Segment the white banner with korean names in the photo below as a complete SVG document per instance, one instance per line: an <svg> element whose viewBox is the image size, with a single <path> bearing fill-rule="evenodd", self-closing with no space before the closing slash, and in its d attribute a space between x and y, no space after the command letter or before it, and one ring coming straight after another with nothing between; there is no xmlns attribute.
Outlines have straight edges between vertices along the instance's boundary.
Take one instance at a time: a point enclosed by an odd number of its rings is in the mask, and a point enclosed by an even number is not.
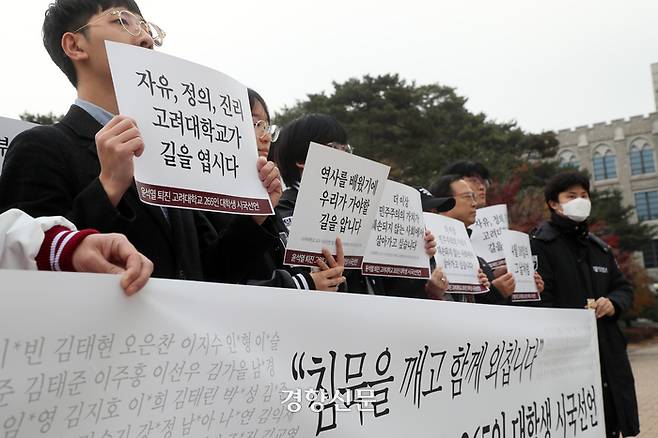
<svg viewBox="0 0 658 438"><path fill-rule="evenodd" d="M426 253L424 237L425 229L420 194L416 189L394 181L388 180L385 185L374 220L362 266L363 273L367 275L415 278L430 278L430 267L429 258Z"/></svg>
<svg viewBox="0 0 658 438"><path fill-rule="evenodd" d="M246 87L228 76L204 66L152 50L106 41L106 47L120 113L136 120L145 144L143 156L135 159L135 180L140 198L143 202L155 205L253 215L274 214L269 197L259 178L257 168L257 146Z"/></svg>
<svg viewBox="0 0 658 438"><path fill-rule="evenodd" d="M502 437L535 436L556 436L574 438L604 438L604 427L596 322L592 311L494 306L333 293L312 293L278 289L152 279L145 289L132 297L123 296L117 276L84 274L0 271L3 293L0 297L0 432L10 437L65 436L71 438L170 436L175 437L329 437Z"/></svg>
<svg viewBox="0 0 658 438"><path fill-rule="evenodd" d="M14 137L22 132L38 125L33 123L23 121L4 117L0 117L0 174L2 171L2 167L6 153Z"/></svg>
<svg viewBox="0 0 658 438"><path fill-rule="evenodd" d="M346 269L360 269L373 223L389 172L389 166L316 143L310 143L292 219L284 260L287 265L316 266L317 258L323 258L322 248L327 246L335 255L335 239L340 236L344 249Z"/></svg>
<svg viewBox="0 0 658 438"><path fill-rule="evenodd" d="M475 223L470 227L472 231L471 238L471 242L477 255L486 261L494 269L504 265L505 261L503 250L501 237L502 231L508 229L508 217L507 206L503 204L481 208L477 210L476 219Z"/></svg>
<svg viewBox="0 0 658 438"><path fill-rule="evenodd" d="M464 224L457 220L438 214L424 212L425 226L434 234L437 244L435 258L437 265L442 267L449 284L447 292L465 294L478 294L487 292L489 289L482 285L479 280L478 274L480 267Z"/></svg>
<svg viewBox="0 0 658 438"><path fill-rule="evenodd" d="M533 301L540 301L541 299L534 279L535 271L534 261L529 238L527 234L516 231L508 230L502 230L502 240L505 258L505 263L507 271L513 273L516 285L515 290L512 296L512 301L516 302Z"/></svg>

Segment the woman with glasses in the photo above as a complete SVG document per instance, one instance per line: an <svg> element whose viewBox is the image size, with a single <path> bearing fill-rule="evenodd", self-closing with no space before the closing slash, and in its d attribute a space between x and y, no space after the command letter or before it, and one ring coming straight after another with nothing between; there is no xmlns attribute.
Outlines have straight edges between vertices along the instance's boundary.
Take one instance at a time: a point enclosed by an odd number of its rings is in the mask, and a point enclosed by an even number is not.
<svg viewBox="0 0 658 438"><path fill-rule="evenodd" d="M240 282L254 285L312 290L335 291L338 284L343 281L342 274L343 268L341 242L337 241L337 256L335 260L327 248L323 253L327 261L321 264L319 272L312 272L307 268L293 268L283 265L285 247L288 235L288 230L278 215L268 217L262 226L272 238L272 243L266 243L267 249L255 257L248 268L246 277ZM268 157L272 141L277 140L280 131L275 125L271 125L270 117L267 105L263 98L254 90L248 88L248 95L259 157ZM226 227L228 222L240 219L237 215L217 214L208 214L209 219L217 227Z"/></svg>
<svg viewBox="0 0 658 438"><path fill-rule="evenodd" d="M278 139L274 146L274 160L279 168L283 181L287 187L276 210L288 229L292 226L292 218L303 170L308 152L310 142L326 145L333 148L341 149L341 145L346 145L342 149L347 151L347 133L337 120L330 116L322 114L308 114L297 118L289 123L282 129Z"/></svg>
<svg viewBox="0 0 658 438"><path fill-rule="evenodd" d="M252 115L252 121L254 126L258 151L258 156L267 158L270 150L271 144L277 140L280 132L278 126L270 124L270 117L267 105L262 97L254 89L248 88L248 97Z"/></svg>

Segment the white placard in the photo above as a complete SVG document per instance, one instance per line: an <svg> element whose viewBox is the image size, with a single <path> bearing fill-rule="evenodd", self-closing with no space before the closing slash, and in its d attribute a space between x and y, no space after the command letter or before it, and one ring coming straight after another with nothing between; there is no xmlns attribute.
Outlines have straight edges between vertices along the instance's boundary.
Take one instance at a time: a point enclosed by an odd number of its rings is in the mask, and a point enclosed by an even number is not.
<svg viewBox="0 0 658 438"><path fill-rule="evenodd" d="M394 181L388 180L385 185L373 224L362 266L363 273L367 275L415 278L430 278L430 268L429 259L425 251L425 244L424 235L425 229L420 194L416 189Z"/></svg>
<svg viewBox="0 0 658 438"><path fill-rule="evenodd" d="M472 232L471 237L471 241L476 254L483 259L494 269L505 263L501 237L502 231L509 228L507 206L503 204L478 209L475 222L471 227Z"/></svg>
<svg viewBox="0 0 658 438"><path fill-rule="evenodd" d="M144 202L155 205L243 214L274 214L269 197L259 178L257 168L257 147L246 87L228 76L206 67L185 60L144 48L106 41L106 47L120 113L136 119L146 147L143 155L135 160L135 179L140 198Z"/></svg>
<svg viewBox="0 0 658 438"><path fill-rule="evenodd" d="M15 136L22 132L38 125L32 123L14 119L2 117L0 117L0 174L2 171L2 167L8 148Z"/></svg>
<svg viewBox="0 0 658 438"><path fill-rule="evenodd" d="M603 438L605 434L596 325L593 311L583 309L545 309L482 305L333 293L304 293L288 290L152 279L145 289L129 299L120 291L118 277L83 274L0 271L3 292L0 296L0 428L10 437L233 437L340 438L381 437L484 437L522 436L520 427L533 427L534 435L582 438Z"/></svg>
<svg viewBox="0 0 658 438"><path fill-rule="evenodd" d="M424 212L425 225L435 236L437 243L437 251L435 257L437 265L443 268L445 276L450 284L447 292L451 293L474 294L484 293L490 290L481 284L478 277L479 263L473 249L464 224L457 220L438 214Z"/></svg>
<svg viewBox="0 0 658 438"><path fill-rule="evenodd" d="M316 143L310 143L293 215L291 228L284 260L287 265L297 265L316 266L316 260L322 257L322 248L326 247L335 252L335 238L341 237L345 255L345 269L360 269L371 229L384 188L390 168L391 167Z"/></svg>
<svg viewBox="0 0 658 438"><path fill-rule="evenodd" d="M503 230L502 235L502 240L507 271L513 273L516 285L512 299L515 302L532 301L538 301L541 299L534 279L535 268L528 234L510 230Z"/></svg>

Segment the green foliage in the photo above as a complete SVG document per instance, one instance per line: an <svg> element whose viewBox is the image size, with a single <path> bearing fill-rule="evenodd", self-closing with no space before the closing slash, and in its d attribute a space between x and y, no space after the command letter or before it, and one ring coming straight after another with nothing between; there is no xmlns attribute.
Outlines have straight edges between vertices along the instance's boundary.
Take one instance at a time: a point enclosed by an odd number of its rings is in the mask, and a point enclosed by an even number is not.
<svg viewBox="0 0 658 438"><path fill-rule="evenodd" d="M30 113L26 111L19 115L21 120L25 121L39 124L44 125L48 125L53 124L57 122L63 118L63 115L57 115L52 112L48 112L47 114Z"/></svg>
<svg viewBox="0 0 658 438"><path fill-rule="evenodd" d="M506 179L512 170L529 157L542 158L554 156L558 143L553 133L527 134L513 123L498 123L488 120L483 113L473 114L465 108L466 98L458 95L454 89L436 84L422 85L400 79L396 73L373 77L368 75L360 79L352 78L343 83L333 83L334 89L333 93L308 94L306 99L291 107L287 107L275 116L276 123L282 125L303 114L310 113L325 113L333 116L344 125L349 135L349 140L357 154L392 166L391 178L407 184L428 185L439 173L441 168L453 161L466 158L482 162L490 169L496 179Z"/></svg>

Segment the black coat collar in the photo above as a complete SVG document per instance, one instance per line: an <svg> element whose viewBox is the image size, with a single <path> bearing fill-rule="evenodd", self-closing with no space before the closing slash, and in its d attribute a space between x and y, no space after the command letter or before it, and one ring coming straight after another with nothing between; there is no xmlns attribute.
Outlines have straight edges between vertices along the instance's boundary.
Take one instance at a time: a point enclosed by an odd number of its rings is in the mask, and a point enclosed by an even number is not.
<svg viewBox="0 0 658 438"><path fill-rule="evenodd" d="M72 105L68 112L60 122L63 125L69 128L78 136L90 140L95 140L95 135L102 127L102 125L88 113L88 112L76 105Z"/></svg>

